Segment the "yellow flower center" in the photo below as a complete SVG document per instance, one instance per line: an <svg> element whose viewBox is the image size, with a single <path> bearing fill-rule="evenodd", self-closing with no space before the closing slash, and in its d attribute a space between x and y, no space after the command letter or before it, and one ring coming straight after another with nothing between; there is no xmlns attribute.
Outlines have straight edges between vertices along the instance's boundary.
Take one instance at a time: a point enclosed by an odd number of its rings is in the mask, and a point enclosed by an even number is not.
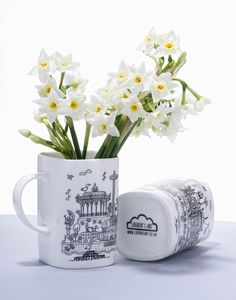
<svg viewBox="0 0 236 300"><path fill-rule="evenodd" d="M137 74L134 76L134 83L138 85L142 83L142 79L143 80L141 75Z"/></svg>
<svg viewBox="0 0 236 300"><path fill-rule="evenodd" d="M174 43L171 41L167 41L164 46L165 48L169 50L174 48Z"/></svg>
<svg viewBox="0 0 236 300"><path fill-rule="evenodd" d="M157 91L162 92L166 90L166 84L163 82L160 82L156 83L155 87Z"/></svg>
<svg viewBox="0 0 236 300"><path fill-rule="evenodd" d="M162 112L158 111L160 112L157 112L156 117L157 121L158 120L162 117Z"/></svg>
<svg viewBox="0 0 236 300"><path fill-rule="evenodd" d="M148 34L145 38L146 45L147 44L151 44L152 40L152 37L149 35Z"/></svg>
<svg viewBox="0 0 236 300"><path fill-rule="evenodd" d="M95 107L95 111L96 113L100 113L102 111L102 107L100 105L96 105Z"/></svg>
<svg viewBox="0 0 236 300"><path fill-rule="evenodd" d="M117 74L117 80L120 82L122 82L126 80L128 76L127 75L125 72L121 72Z"/></svg>
<svg viewBox="0 0 236 300"><path fill-rule="evenodd" d="M50 85L46 85L45 87L44 85L43 91L47 94L49 94L51 90L51 86Z"/></svg>
<svg viewBox="0 0 236 300"><path fill-rule="evenodd" d="M125 100L129 98L129 94L125 91L123 92L121 92L120 97L121 99L125 99Z"/></svg>
<svg viewBox="0 0 236 300"><path fill-rule="evenodd" d="M58 104L56 100L51 100L48 105L49 109L54 111L58 109Z"/></svg>
<svg viewBox="0 0 236 300"><path fill-rule="evenodd" d="M79 104L77 100L75 99L73 100L71 100L69 105L71 109L75 110L79 108Z"/></svg>
<svg viewBox="0 0 236 300"><path fill-rule="evenodd" d="M132 112L137 112L139 108L138 109L138 105L134 103L135 104L131 104L130 109Z"/></svg>
<svg viewBox="0 0 236 300"><path fill-rule="evenodd" d="M103 96L106 97L109 95L109 89L108 88L104 88L102 92Z"/></svg>
<svg viewBox="0 0 236 300"><path fill-rule="evenodd" d="M39 65L41 69L46 69L48 66L48 61L46 60L44 60L40 62Z"/></svg>
<svg viewBox="0 0 236 300"><path fill-rule="evenodd" d="M61 67L64 68L68 67L69 65L70 64L66 61L61 61L60 64Z"/></svg>
<svg viewBox="0 0 236 300"><path fill-rule="evenodd" d="M106 132L107 130L107 124L105 123L101 123L99 126L100 131L102 132Z"/></svg>

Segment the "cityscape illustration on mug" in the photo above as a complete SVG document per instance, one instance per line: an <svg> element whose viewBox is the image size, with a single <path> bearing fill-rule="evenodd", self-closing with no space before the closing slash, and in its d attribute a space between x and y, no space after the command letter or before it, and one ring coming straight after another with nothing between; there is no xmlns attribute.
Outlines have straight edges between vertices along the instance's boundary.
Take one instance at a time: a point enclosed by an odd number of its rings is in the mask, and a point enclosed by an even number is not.
<svg viewBox="0 0 236 300"><path fill-rule="evenodd" d="M201 184L194 180L193 180L182 183L170 183L166 182L159 185L159 189L160 189L168 193L171 198L174 202L176 208L177 216L176 214L175 224L177 237L177 242L174 251L176 253L193 246L209 237L211 231L210 226L211 221L208 217L212 211L213 207L212 198L208 196L208 191L204 184Z"/></svg>
<svg viewBox="0 0 236 300"><path fill-rule="evenodd" d="M62 244L62 253L68 256L70 261L84 261L96 259L101 259L109 257L109 253L115 250L117 227L117 205L116 180L118 179L118 175L114 169L112 174L106 177L106 172L102 173L102 180L109 179L111 183L111 194L106 191L101 191L96 182L87 183L84 187L80 188L81 192L76 194L73 200L71 197L71 188L68 188L65 193L66 197L65 200L70 199L78 204L78 208L75 212L68 208L64 216L65 234ZM84 176L93 172L89 169L84 172L80 172L78 176ZM68 180L71 180L74 176L69 178L67 174ZM72 258L73 254L77 255Z"/></svg>

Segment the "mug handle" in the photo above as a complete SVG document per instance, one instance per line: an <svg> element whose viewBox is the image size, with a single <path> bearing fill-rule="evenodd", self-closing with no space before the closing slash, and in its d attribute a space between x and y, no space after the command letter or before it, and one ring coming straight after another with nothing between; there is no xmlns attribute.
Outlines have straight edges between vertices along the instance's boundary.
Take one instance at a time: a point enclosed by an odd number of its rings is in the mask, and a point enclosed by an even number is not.
<svg viewBox="0 0 236 300"><path fill-rule="evenodd" d="M22 177L16 184L14 188L13 195L13 202L15 210L17 215L20 219L26 226L39 233L49 234L49 229L45 226L41 226L32 224L28 219L26 216L22 206L22 194L25 187L29 182L35 179L38 179L43 180L48 175L44 173L38 173L34 174Z"/></svg>

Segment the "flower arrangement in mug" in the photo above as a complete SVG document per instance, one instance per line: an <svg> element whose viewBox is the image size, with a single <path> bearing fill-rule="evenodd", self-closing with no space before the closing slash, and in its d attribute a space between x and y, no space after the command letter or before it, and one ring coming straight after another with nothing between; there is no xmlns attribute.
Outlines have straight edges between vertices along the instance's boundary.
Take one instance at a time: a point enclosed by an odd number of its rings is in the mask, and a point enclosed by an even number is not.
<svg viewBox="0 0 236 300"><path fill-rule="evenodd" d="M41 84L36 86L41 99L35 100L39 107L35 115L35 119L46 126L51 140L46 140L33 134L28 130L19 130L22 135L30 138L33 142L41 144L63 154L66 159L85 159L87 152L90 137L105 135L105 139L94 158L107 158L116 157L131 133L136 136L144 135L148 136L152 133L161 137L166 135L173 143L179 131L183 131L182 122L188 114L196 115L211 101L201 96L195 91L183 80L177 77L177 73L186 61L186 52L182 52L180 48L180 41L173 31L166 34L158 35L153 27L138 48L155 62L154 70L147 71L144 63L137 67L128 65L122 60L117 71L109 74L109 80L105 86L97 90L88 103L86 101L85 90L88 80L82 77L79 72L80 64L73 61L70 54L64 56L57 52L50 56L42 49L37 64L29 74L38 76ZM83 150L80 146L74 122L83 119L86 123ZM58 83L56 79L59 74ZM60 120L62 115L64 120Z"/></svg>

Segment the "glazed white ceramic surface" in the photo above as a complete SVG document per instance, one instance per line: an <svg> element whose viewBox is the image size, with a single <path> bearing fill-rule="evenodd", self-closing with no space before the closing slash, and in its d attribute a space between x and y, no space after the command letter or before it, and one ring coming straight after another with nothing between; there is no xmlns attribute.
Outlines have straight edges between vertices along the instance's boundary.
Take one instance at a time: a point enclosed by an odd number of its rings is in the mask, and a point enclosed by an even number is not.
<svg viewBox="0 0 236 300"><path fill-rule="evenodd" d="M208 238L212 230L214 221L214 210L212 193L207 183L191 179L169 179L158 183L150 184L120 196L118 202L118 226L117 247L119 252L126 257L131 259L144 261L159 260L193 246L202 241Z"/></svg>
<svg viewBox="0 0 236 300"><path fill-rule="evenodd" d="M114 259L116 244L117 218L118 176L118 158L104 159L69 160L63 159L60 155L53 153L43 153L38 156L38 173L21 178L16 185L13 194L13 201L16 212L18 216L25 225L38 232L39 258L42 261L50 265L63 268L88 268L106 266L114 263ZM38 182L38 225L31 224L28 220L22 208L22 193L27 183L36 178Z"/></svg>

